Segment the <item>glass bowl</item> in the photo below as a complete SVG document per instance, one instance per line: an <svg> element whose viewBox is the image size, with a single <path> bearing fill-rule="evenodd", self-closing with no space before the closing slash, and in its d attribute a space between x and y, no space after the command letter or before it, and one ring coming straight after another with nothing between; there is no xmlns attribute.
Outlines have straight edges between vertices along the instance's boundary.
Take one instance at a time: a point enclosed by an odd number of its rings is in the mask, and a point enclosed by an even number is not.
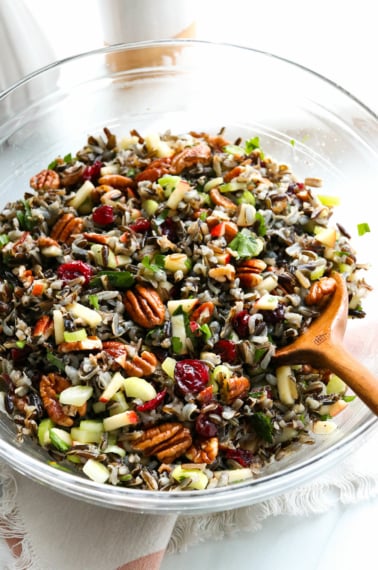
<svg viewBox="0 0 378 570"><path fill-rule="evenodd" d="M215 134L225 126L227 139L259 137L261 148L279 162L290 164L299 178L307 176L323 178L326 193L339 196L342 204L337 208L337 218L352 236L361 261L372 264L367 277L373 289L365 304L367 319L349 322L344 343L374 372L378 373L375 340L378 325L373 314L378 295L375 238L377 224L374 204L378 179L378 121L373 112L337 85L301 66L273 55L236 46L189 40L152 42L115 46L76 56L46 67L27 77L0 95L0 205L22 196L27 189L29 178L55 158L79 150L90 134L99 134L105 126L117 134L123 135L136 128L140 133L206 131ZM147 513L182 512L190 514L225 510L258 502L308 482L350 454L372 435L377 417L357 398L337 417L338 427L330 436L318 436L315 445L304 446L284 460L273 462L254 480L206 491L164 492L145 491L95 483L77 474L59 470L48 464L48 454L28 439L21 443L16 440L14 426L5 413L0 413L0 457L13 468L24 475L61 493L98 505ZM359 237L356 229L358 223L369 223L371 232Z"/></svg>

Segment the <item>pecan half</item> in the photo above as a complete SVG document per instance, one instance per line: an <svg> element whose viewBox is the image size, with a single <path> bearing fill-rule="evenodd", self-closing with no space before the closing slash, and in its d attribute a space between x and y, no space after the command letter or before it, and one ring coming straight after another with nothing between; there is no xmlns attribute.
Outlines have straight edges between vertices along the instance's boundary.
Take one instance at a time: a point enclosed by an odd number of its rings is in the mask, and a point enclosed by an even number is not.
<svg viewBox="0 0 378 570"><path fill-rule="evenodd" d="M33 329L33 336L42 336L46 339L50 337L54 330L53 319L48 315L46 314L39 318L35 325Z"/></svg>
<svg viewBox="0 0 378 570"><path fill-rule="evenodd" d="M224 208L227 212L235 213L237 209L237 205L230 199L222 194L221 193L217 188L212 188L209 193L211 199L213 203Z"/></svg>
<svg viewBox="0 0 378 570"><path fill-rule="evenodd" d="M186 457L194 463L203 463L210 464L214 462L218 454L219 446L219 441L217 437L213 437L204 440L199 443L199 445L192 445L185 453Z"/></svg>
<svg viewBox="0 0 378 570"><path fill-rule="evenodd" d="M222 380L220 387L220 392L221 398L224 403L229 404L233 402L237 398L242 397L247 394L247 393L250 388L250 383L249 379L243 376L233 376L228 378L224 377Z"/></svg>
<svg viewBox="0 0 378 570"><path fill-rule="evenodd" d="M142 436L135 440L132 445L135 450L144 452L148 456L155 455L161 463L171 463L187 451L192 446L192 438L189 429L185 427L180 423L175 422L170 424L169 422L147 429Z"/></svg>
<svg viewBox="0 0 378 570"><path fill-rule="evenodd" d="M67 415L62 405L60 404L57 396L65 389L71 385L67 379L56 373L50 373L47 375L42 375L40 383L40 393L43 405L49 417L58 425L69 427L73 425L73 419Z"/></svg>
<svg viewBox="0 0 378 570"><path fill-rule="evenodd" d="M136 354L132 356L129 353L131 352L127 345L118 341L105 341L103 344L103 350L112 357L114 358L114 362L124 369L129 376L146 377L150 376L155 371L157 364L157 360L154 354L148 351L142 351L140 355Z"/></svg>
<svg viewBox="0 0 378 570"><path fill-rule="evenodd" d="M196 308L194 310L191 315L191 320L196 322L201 325L208 323L211 319L215 309L215 304L211 301L207 301L202 303Z"/></svg>
<svg viewBox="0 0 378 570"><path fill-rule="evenodd" d="M305 303L308 305L318 305L326 301L329 295L334 293L336 289L336 281L331 277L323 277L317 281L312 284L308 293L305 299Z"/></svg>
<svg viewBox="0 0 378 570"><path fill-rule="evenodd" d="M33 189L37 190L54 189L58 189L60 186L60 179L58 173L53 170L45 169L40 172L32 177L31 177L30 181L30 185Z"/></svg>
<svg viewBox="0 0 378 570"><path fill-rule="evenodd" d="M83 220L79 217L75 217L72 213L65 213L59 217L57 221L54 225L50 232L50 237L55 240L59 242L65 243L69 243L73 241L75 235L80 233L82 231L84 224Z"/></svg>
<svg viewBox="0 0 378 570"><path fill-rule="evenodd" d="M236 269L236 277L239 278L240 284L243 288L251 288L256 287L262 280L262 276L259 274L266 268L266 264L263 260L257 259L250 259L240 264Z"/></svg>
<svg viewBox="0 0 378 570"><path fill-rule="evenodd" d="M190 147L185 148L173 157L170 171L174 174L178 174L182 172L185 168L189 168L199 163L205 164L210 162L212 156L210 147L204 142L200 142L200 143Z"/></svg>
<svg viewBox="0 0 378 570"><path fill-rule="evenodd" d="M126 292L123 300L125 308L127 312L134 322L145 328L153 328L162 324L165 319L165 307L158 293L151 287L149 287L138 284L133 290L131 289Z"/></svg>
<svg viewBox="0 0 378 570"><path fill-rule="evenodd" d="M133 179L123 175L117 174L107 174L100 177L98 181L99 185L103 185L110 186L114 188L122 190L123 189L134 185Z"/></svg>
<svg viewBox="0 0 378 570"><path fill-rule="evenodd" d="M138 182L147 180L153 182L155 181L169 172L170 165L171 161L170 157L164 157L152 161L146 168L135 176L135 181Z"/></svg>

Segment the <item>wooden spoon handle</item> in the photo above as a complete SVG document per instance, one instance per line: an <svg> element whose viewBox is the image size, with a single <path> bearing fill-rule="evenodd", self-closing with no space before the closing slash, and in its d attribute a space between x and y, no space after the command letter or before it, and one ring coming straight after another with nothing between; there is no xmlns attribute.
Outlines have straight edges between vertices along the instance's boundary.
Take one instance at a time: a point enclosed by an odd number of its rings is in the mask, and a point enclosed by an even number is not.
<svg viewBox="0 0 378 570"><path fill-rule="evenodd" d="M320 355L321 365L329 369L342 379L365 404L378 416L378 379L360 362L356 359L339 344L330 343L325 352L323 349Z"/></svg>

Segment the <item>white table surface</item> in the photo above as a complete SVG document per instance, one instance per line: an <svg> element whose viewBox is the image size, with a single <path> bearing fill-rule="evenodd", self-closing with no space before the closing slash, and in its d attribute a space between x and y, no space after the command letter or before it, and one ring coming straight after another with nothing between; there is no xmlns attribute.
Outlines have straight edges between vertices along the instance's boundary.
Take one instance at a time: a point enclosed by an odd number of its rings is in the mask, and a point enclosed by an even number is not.
<svg viewBox="0 0 378 570"><path fill-rule="evenodd" d="M376 112L378 108L377 58L378 36L376 32L375 1L361 0L357 2L334 1L272 0L268 3L246 0L201 0L197 14L197 36L202 39L217 40L240 44L276 54L292 60L334 80ZM265 521L261 530L255 533L247 533L220 541L202 543L190 548L187 552L166 556L162 564L162 570L228 570L232 568L245 568L271 570L354 570L358 568L373 569L378 568L376 549L376 532L378 516L378 498L348 506L339 505L326 513L307 517L278 516ZM51 0L24 0L26 4L31 8L52 47L57 59L103 46L101 21L95 0L65 0L63 8L59 10L59 25L55 19L56 11L51 9ZM8 559L4 546L0 544L0 570L6 568Z"/></svg>

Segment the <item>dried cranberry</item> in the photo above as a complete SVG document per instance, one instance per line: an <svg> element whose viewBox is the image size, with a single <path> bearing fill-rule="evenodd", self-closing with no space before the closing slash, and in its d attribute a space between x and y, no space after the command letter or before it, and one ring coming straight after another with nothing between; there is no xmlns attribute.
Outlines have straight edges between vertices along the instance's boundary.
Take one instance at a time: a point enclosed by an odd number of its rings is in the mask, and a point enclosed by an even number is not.
<svg viewBox="0 0 378 570"><path fill-rule="evenodd" d="M87 264L79 260L66 263L59 266L57 270L57 276L65 282L70 281L79 277L84 277L85 281L85 284L88 284L93 272L92 268Z"/></svg>
<svg viewBox="0 0 378 570"><path fill-rule="evenodd" d="M156 397L136 407L136 410L140 412L145 412L153 410L157 408L164 399L168 390L164 389L157 394Z"/></svg>
<svg viewBox="0 0 378 570"><path fill-rule="evenodd" d="M136 219L129 227L129 228L138 233L141 233L148 232L151 226L151 224L149 220L141 217L141 218Z"/></svg>
<svg viewBox="0 0 378 570"><path fill-rule="evenodd" d="M253 455L251 451L238 448L239 449L230 449L226 450L225 455L227 459L233 460L240 464L243 467L248 467L253 461Z"/></svg>
<svg viewBox="0 0 378 570"><path fill-rule="evenodd" d="M83 180L86 180L95 181L99 178L102 165L101 161L96 160L92 165L87 165L84 169L82 175Z"/></svg>
<svg viewBox="0 0 378 570"><path fill-rule="evenodd" d="M248 311L243 310L239 312L238 312L233 319L233 326L238 335L242 338L248 337L249 333L249 320L250 316L248 312Z"/></svg>
<svg viewBox="0 0 378 570"><path fill-rule="evenodd" d="M285 319L285 313L284 306L280 304L279 304L276 309L272 310L262 310L259 312L263 315L264 321L268 324L275 324L281 322Z"/></svg>
<svg viewBox="0 0 378 570"><path fill-rule="evenodd" d="M209 371L206 365L199 360L191 359L186 359L176 362L174 374L176 384L179 391L184 394L189 393L198 393L205 387L209 380Z"/></svg>
<svg viewBox="0 0 378 570"><path fill-rule="evenodd" d="M173 219L168 217L160 226L162 234L166 236L170 241L175 241L176 237L176 231L175 224L173 220Z"/></svg>
<svg viewBox="0 0 378 570"><path fill-rule="evenodd" d="M197 418L195 425L195 429L198 435L205 438L209 438L217 436L218 432L218 427L211 419L207 413L200 413Z"/></svg>
<svg viewBox="0 0 378 570"><path fill-rule="evenodd" d="M26 347L20 348L15 347L11 349L10 354L14 364L20 364L24 363L27 357L30 353L32 349L28 346L24 346Z"/></svg>
<svg viewBox="0 0 378 570"><path fill-rule="evenodd" d="M235 361L237 357L237 349L236 345L233 341L225 339L220 339L214 346L214 352L220 356L222 362L227 362L231 363Z"/></svg>
<svg viewBox="0 0 378 570"><path fill-rule="evenodd" d="M114 222L115 217L113 207L109 205L102 205L95 209L92 214L93 221L97 224L101 226L105 226L110 224Z"/></svg>

